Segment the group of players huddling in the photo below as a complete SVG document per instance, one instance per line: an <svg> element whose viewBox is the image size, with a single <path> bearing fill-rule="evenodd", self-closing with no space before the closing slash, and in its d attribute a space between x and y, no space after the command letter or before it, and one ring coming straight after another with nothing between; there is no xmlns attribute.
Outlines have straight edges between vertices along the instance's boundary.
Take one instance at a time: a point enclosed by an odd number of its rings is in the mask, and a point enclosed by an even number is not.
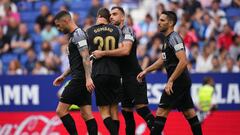
<svg viewBox="0 0 240 135"><path fill-rule="evenodd" d="M89 135L98 135L98 130L97 123L92 114L91 103L91 93L95 90L96 103L104 123L106 127L111 135L119 135L119 130L118 105L121 101L121 109L125 122L126 127L125 129L126 135L134 135L136 129L133 112L134 110L144 119L152 135L160 135L164 127L168 115L171 110L176 108L184 114L190 125L194 135L202 135L201 126L194 110L193 102L190 94L191 80L187 68L187 61L184 44L178 33L173 29L177 21L176 13L169 11L162 12L158 21L160 30L164 37L164 43L161 47L161 57L154 63L142 71L136 56L137 41L132 29L125 25L125 13L122 7L113 7L110 12L107 8L102 8L98 11L95 25L91 27L85 32L76 25L67 11L60 11L55 17L54 21L58 30L69 35L68 56L71 67L54 80L53 84L56 86L60 85L70 73L72 78L64 90L60 98L56 111L68 133L72 135L78 135L75 123L69 112L69 107L73 104L80 106L81 115L86 124ZM147 91L147 87L145 79L145 75L150 72L156 70L163 65L166 68L168 79L155 115L153 115L148 107Z"/></svg>

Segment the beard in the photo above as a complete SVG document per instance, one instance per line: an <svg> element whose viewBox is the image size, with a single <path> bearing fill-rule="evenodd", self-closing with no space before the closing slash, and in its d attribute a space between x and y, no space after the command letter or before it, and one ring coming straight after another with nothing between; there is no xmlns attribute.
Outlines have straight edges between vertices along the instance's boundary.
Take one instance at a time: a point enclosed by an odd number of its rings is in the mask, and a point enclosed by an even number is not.
<svg viewBox="0 0 240 135"><path fill-rule="evenodd" d="M64 34L68 34L70 32L66 29L62 29L64 30L62 31Z"/></svg>
<svg viewBox="0 0 240 135"><path fill-rule="evenodd" d="M111 24L118 26L121 24L120 21L111 21Z"/></svg>
<svg viewBox="0 0 240 135"><path fill-rule="evenodd" d="M166 33L167 29L166 27L162 27L162 29L160 26L160 32L164 33L165 31Z"/></svg>

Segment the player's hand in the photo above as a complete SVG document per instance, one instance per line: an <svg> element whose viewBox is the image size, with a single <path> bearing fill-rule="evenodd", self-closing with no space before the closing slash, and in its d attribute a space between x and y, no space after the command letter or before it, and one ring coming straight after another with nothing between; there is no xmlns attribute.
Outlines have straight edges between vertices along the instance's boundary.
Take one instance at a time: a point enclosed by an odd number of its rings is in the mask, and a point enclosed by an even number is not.
<svg viewBox="0 0 240 135"><path fill-rule="evenodd" d="M58 86L66 79L62 76L57 77L53 82L53 85L56 86Z"/></svg>
<svg viewBox="0 0 240 135"><path fill-rule="evenodd" d="M103 51L98 50L94 50L96 51L92 52L93 56L97 59L98 59L104 56L104 55Z"/></svg>
<svg viewBox="0 0 240 135"><path fill-rule="evenodd" d="M165 87L165 92L169 95L173 94L173 88L172 90L173 82L174 81L168 81Z"/></svg>
<svg viewBox="0 0 240 135"><path fill-rule="evenodd" d="M89 79L86 79L86 86L87 90L91 93L95 88L95 86L92 79L91 78L87 78Z"/></svg>
<svg viewBox="0 0 240 135"><path fill-rule="evenodd" d="M142 80L145 76L147 73L144 69L143 71L138 74L136 80L137 78L138 82L142 82Z"/></svg>

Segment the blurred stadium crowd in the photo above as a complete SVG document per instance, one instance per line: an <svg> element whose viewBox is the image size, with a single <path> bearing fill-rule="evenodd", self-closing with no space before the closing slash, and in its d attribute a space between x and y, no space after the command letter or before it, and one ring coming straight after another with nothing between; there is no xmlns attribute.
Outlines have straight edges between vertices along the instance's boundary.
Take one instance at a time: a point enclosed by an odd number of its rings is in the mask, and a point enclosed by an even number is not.
<svg viewBox="0 0 240 135"><path fill-rule="evenodd" d="M211 72L219 72L223 73L228 72L240 73L240 0L51 0L47 1L39 0L0 0L0 74L14 75L29 74L53 74L62 72L68 67L67 48L68 39L66 35L60 34L53 24L54 14L61 10L69 10L74 20L79 26L85 30L91 26L94 25L97 11L99 8L104 6L110 8L117 5L123 7L127 13L126 23L134 29L139 43L137 51L138 59L143 69L158 59L161 45L162 45L162 39L158 29L157 20L162 11L167 10L171 10L176 12L178 17L178 22L175 29L179 32L183 39L187 49L187 55L189 59L188 69L192 72L202 73Z"/></svg>

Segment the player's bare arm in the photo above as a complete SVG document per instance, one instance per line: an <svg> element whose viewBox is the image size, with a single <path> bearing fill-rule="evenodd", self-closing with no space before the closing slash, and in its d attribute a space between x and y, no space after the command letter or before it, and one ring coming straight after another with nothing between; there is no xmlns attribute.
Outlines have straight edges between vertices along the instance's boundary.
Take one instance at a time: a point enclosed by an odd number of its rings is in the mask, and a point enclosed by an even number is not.
<svg viewBox="0 0 240 135"><path fill-rule="evenodd" d="M185 51L181 50L183 51L178 51L176 54L176 55L179 60L179 62L175 70L171 76L170 77L165 87L165 91L170 95L172 94L170 93L173 93L172 87L173 83L180 75L184 70L187 66L188 61L186 57Z"/></svg>
<svg viewBox="0 0 240 135"><path fill-rule="evenodd" d="M162 66L163 62L163 60L161 56L158 60L148 67L141 72L137 75L137 80L140 82L142 82L142 80L145 76L147 73L154 71L158 69Z"/></svg>
<svg viewBox="0 0 240 135"><path fill-rule="evenodd" d="M82 57L83 64L85 72L86 82L86 86L89 92L92 92L93 91L95 87L92 80L91 76L92 66L90 60L89 51L87 47L85 47L80 50L80 54Z"/></svg>
<svg viewBox="0 0 240 135"><path fill-rule="evenodd" d="M65 79L70 73L71 71L69 67L68 69L64 71L61 75L54 80L53 85L55 86L59 86Z"/></svg>
<svg viewBox="0 0 240 135"><path fill-rule="evenodd" d="M92 53L97 59L102 57L105 56L112 56L116 57L125 56L129 55L132 47L132 41L122 41L124 42L120 44L119 47L119 48L112 50L103 51L97 50Z"/></svg>

